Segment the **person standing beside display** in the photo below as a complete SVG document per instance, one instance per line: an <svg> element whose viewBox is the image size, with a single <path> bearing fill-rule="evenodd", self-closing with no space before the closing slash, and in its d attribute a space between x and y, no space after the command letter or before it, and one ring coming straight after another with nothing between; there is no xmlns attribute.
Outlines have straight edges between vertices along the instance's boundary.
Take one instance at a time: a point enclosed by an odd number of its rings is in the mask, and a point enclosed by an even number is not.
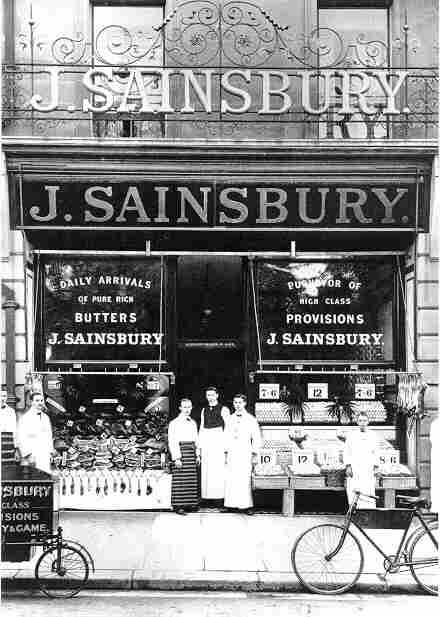
<svg viewBox="0 0 440 617"><path fill-rule="evenodd" d="M208 405L202 409L199 433L199 445L201 453L201 499L223 501L224 497L225 469L224 440L224 431L225 423L230 416L230 412L227 407L219 404L219 394L216 387L208 387L205 392Z"/></svg>
<svg viewBox="0 0 440 617"><path fill-rule="evenodd" d="M16 427L17 423L16 414L15 410L7 404L7 397L8 395L6 390L2 389L0 395L1 396L0 403L1 410L0 411L0 431L12 433L15 444L16 434Z"/></svg>
<svg viewBox="0 0 440 617"><path fill-rule="evenodd" d="M17 446L22 464L33 466L42 471L51 474L51 469L50 461L53 448L52 427L48 415L44 412L45 408L44 395L39 392L32 392L30 399L30 405L28 409L18 416L17 429Z"/></svg>
<svg viewBox="0 0 440 617"><path fill-rule="evenodd" d="M225 461L226 465L225 484L225 497L224 502L225 508L244 510L249 514L253 514L253 503L251 483L252 469L261 446L261 438L259 426L255 417L246 410L246 397L242 394L238 394L233 397L234 414L227 420L225 431Z"/></svg>
<svg viewBox="0 0 440 617"><path fill-rule="evenodd" d="M359 496L358 505L359 508L373 508L377 506L375 500L367 498L363 495L375 495L376 474L378 470L378 442L374 432L368 428L369 421L368 416L365 412L360 412L356 419L359 429L355 429L347 437L344 452L344 459L346 466L346 490L349 503L351 504L355 496L355 491L359 491L364 494Z"/></svg>
<svg viewBox="0 0 440 617"><path fill-rule="evenodd" d="M198 447L198 435L196 422L191 418L192 404L191 399L183 398L180 402L178 416L170 422L168 429L168 445L173 464L172 471L172 485L171 500L174 510L179 514L186 515L186 509L198 509L199 503L198 476L197 467L200 463L200 457Z"/></svg>

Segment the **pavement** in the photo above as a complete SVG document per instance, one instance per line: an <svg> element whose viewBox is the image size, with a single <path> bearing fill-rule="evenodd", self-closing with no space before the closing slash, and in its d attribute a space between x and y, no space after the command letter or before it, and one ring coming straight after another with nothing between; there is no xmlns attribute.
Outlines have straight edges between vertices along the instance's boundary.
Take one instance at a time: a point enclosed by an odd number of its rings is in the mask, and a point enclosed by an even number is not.
<svg viewBox="0 0 440 617"><path fill-rule="evenodd" d="M172 512L148 511L60 511L59 518L64 536L85 545L93 557L96 572L92 573L87 587L94 589L145 590L184 590L294 592L303 591L291 567L291 550L295 540L303 531L316 524L342 521L344 517L337 515L300 515L285 517L280 514L256 514L252 516L236 513L223 513L213 510L202 511L181 516ZM380 580L377 573L382 572L383 559L365 540L361 539L365 557L364 572L355 589L360 593L421 593L409 572L388 576L389 588ZM5 590L30 589L34 584L34 568L40 549L36 549L36 554L30 562L0 563L0 572ZM389 554L395 553L402 531L395 529L373 529L368 531L376 542Z"/></svg>

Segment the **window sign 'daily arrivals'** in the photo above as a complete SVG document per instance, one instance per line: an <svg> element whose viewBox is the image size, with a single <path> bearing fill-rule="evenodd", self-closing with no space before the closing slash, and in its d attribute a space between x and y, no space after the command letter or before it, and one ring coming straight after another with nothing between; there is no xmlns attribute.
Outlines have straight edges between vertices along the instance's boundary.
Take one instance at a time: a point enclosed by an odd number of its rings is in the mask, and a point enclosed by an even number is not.
<svg viewBox="0 0 440 617"><path fill-rule="evenodd" d="M162 358L164 339L164 334L161 328L161 309L160 305L162 280L160 260L125 260L105 259L83 260L76 257L67 257L64 261L58 258L46 259L44 267L44 284L41 288L41 319L46 362L69 361L158 361Z"/></svg>

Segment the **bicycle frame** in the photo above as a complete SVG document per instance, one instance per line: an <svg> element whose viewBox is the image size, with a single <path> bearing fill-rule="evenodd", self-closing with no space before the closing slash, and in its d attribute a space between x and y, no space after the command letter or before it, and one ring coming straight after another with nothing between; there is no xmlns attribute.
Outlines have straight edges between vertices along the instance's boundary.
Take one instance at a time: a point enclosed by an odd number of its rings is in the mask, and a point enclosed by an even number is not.
<svg viewBox="0 0 440 617"><path fill-rule="evenodd" d="M438 550L438 543L425 520L422 513L416 508L412 509L410 517L406 527L403 532L398 548L393 560L390 560L390 556L385 553L363 528L352 519L353 514L356 510L356 506L359 497L359 493L356 498L350 506L346 518L344 526L344 530L337 546L332 552L325 556L326 561L330 561L339 551L342 547L345 541L350 525L354 525L384 559L389 564L385 568L386 572L405 566L407 567L426 563L425 561L411 562L407 561L406 555L404 550L412 536L423 527L428 534L437 550ZM416 517L421 525L410 532L411 525ZM402 554L404 554L405 561L401 561Z"/></svg>

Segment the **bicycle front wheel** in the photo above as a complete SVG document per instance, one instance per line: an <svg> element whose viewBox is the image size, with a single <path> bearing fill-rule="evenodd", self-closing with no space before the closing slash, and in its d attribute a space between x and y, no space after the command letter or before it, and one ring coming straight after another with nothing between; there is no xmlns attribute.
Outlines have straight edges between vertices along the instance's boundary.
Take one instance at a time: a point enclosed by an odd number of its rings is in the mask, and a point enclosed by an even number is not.
<svg viewBox="0 0 440 617"><path fill-rule="evenodd" d="M438 523L435 523L428 526L437 542L437 548L431 537L424 528L415 537L411 545L408 556L411 573L421 588L435 596L438 592L439 563L438 548Z"/></svg>
<svg viewBox="0 0 440 617"><path fill-rule="evenodd" d="M35 577L41 590L48 596L54 598L65 598L72 597L79 593L86 583L89 575L89 567L86 559L82 552L68 544L62 544L60 547L52 546L45 551L40 557L35 568Z"/></svg>
<svg viewBox="0 0 440 617"><path fill-rule="evenodd" d="M364 558L362 548L358 540L349 530L340 549L334 556L328 557L336 549L344 532L344 527L331 524L322 524L314 527L304 532L296 541L291 554L292 565L296 575L303 586L314 593L329 594L338 594L346 591L353 587L359 578L363 568Z"/></svg>

